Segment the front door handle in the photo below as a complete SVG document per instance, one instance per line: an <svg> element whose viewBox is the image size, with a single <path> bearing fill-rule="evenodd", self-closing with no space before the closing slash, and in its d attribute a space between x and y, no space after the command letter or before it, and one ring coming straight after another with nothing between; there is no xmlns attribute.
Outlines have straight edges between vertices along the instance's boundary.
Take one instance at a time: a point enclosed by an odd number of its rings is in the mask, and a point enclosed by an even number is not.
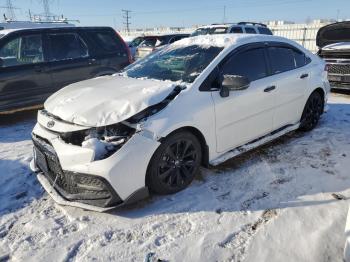
<svg viewBox="0 0 350 262"><path fill-rule="evenodd" d="M276 86L270 86L266 88L265 87L264 92L270 92L274 90L275 88L276 90Z"/></svg>
<svg viewBox="0 0 350 262"><path fill-rule="evenodd" d="M34 69L35 72L41 73L45 72L45 68L41 66L35 66Z"/></svg>
<svg viewBox="0 0 350 262"><path fill-rule="evenodd" d="M303 79L309 77L309 74L305 73L306 74L302 74L300 77L300 79Z"/></svg>
<svg viewBox="0 0 350 262"><path fill-rule="evenodd" d="M88 65L96 65L97 64L97 60L95 59L89 59L88 61Z"/></svg>

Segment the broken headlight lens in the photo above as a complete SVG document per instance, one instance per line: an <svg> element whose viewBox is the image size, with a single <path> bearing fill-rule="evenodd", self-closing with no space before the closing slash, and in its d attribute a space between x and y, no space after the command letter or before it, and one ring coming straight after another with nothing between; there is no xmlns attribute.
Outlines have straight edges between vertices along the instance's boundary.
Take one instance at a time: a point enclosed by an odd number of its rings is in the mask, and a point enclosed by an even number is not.
<svg viewBox="0 0 350 262"><path fill-rule="evenodd" d="M112 155L117 151L134 135L136 130L122 123L101 127L93 128L85 130L73 132L65 133L61 133L61 139L65 141L66 143L75 145L80 146L84 148L88 148L93 150L95 154L94 161L105 159Z"/></svg>

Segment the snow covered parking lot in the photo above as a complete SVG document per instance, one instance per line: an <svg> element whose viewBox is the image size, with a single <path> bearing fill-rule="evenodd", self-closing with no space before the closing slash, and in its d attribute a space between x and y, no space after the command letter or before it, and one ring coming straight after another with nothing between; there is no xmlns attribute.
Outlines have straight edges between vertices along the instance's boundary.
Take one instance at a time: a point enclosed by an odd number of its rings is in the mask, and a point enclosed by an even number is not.
<svg viewBox="0 0 350 262"><path fill-rule="evenodd" d="M167 196L155 196L134 206L107 213L96 213L70 207L62 207L55 204L43 190L28 168L32 155L30 134L35 122L35 115L28 113L18 121L0 119L0 258L16 261L85 261L97 260L124 261L156 261L160 259L166 261L341 261L345 242L344 229L349 202L337 199L350 198L350 95L332 94L329 103L329 110L322 118L318 127L310 133L291 133L265 146L211 169L203 169L202 174L189 188L175 195Z"/></svg>

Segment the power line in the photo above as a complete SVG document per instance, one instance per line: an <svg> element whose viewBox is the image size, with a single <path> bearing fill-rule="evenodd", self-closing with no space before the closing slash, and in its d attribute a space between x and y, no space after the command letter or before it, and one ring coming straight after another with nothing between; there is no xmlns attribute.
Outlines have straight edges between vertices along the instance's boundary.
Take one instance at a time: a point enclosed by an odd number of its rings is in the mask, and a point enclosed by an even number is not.
<svg viewBox="0 0 350 262"><path fill-rule="evenodd" d="M131 16L130 18L130 16L131 10L122 10L123 14L123 19L124 17L125 21L123 24L126 26L126 30L129 34L130 30L131 21L130 23Z"/></svg>
<svg viewBox="0 0 350 262"><path fill-rule="evenodd" d="M3 8L7 10L7 16L5 16L5 19L16 20L15 9L20 9L16 7L15 8L12 2L12 0L6 0L6 4L5 6L1 6L0 8Z"/></svg>

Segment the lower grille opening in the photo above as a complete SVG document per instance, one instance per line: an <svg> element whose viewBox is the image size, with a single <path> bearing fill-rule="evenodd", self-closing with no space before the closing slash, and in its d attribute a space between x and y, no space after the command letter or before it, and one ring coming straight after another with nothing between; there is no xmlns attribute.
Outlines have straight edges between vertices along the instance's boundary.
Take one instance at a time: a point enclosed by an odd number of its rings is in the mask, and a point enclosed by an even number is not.
<svg viewBox="0 0 350 262"><path fill-rule="evenodd" d="M62 170L58 157L54 149L50 143L44 139L37 136L33 135L33 139L34 149L36 153L36 165L44 174L51 184L64 199L71 201L75 201L101 207L111 207L122 203L123 202L105 178L90 175L71 172Z"/></svg>

